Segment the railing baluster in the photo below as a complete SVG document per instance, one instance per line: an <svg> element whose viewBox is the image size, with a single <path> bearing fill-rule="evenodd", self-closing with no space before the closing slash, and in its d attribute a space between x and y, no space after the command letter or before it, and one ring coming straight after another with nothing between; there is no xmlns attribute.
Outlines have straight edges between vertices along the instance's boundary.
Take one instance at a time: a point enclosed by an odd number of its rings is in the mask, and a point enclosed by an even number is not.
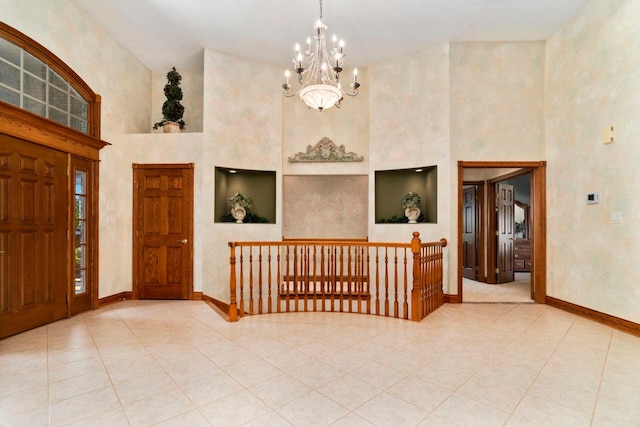
<svg viewBox="0 0 640 427"><path fill-rule="evenodd" d="M249 246L249 314L252 315L254 314L254 310L253 289L253 246Z"/></svg>
<svg viewBox="0 0 640 427"><path fill-rule="evenodd" d="M384 303L385 311L385 316L389 317L389 281L388 260L388 247L385 247L385 299Z"/></svg>
<svg viewBox="0 0 640 427"><path fill-rule="evenodd" d="M276 298L277 306L277 313L281 313L281 292L280 292L282 276L281 273L281 248L282 247L278 246L277 255L277 276L276 274L277 281L278 293Z"/></svg>
<svg viewBox="0 0 640 427"><path fill-rule="evenodd" d="M243 258L244 250L245 249L241 248L240 255L240 295L239 308L240 312L239 313L240 317L244 316L244 277Z"/></svg>
<svg viewBox="0 0 640 427"><path fill-rule="evenodd" d="M376 286L375 284L376 292L376 308L375 313L376 315L380 315L380 303L379 292L380 284L379 277L380 279L379 260L379 247L376 247Z"/></svg>
<svg viewBox="0 0 640 427"><path fill-rule="evenodd" d="M420 243L419 233L415 232L411 243L380 243L320 240L318 242L303 240L276 242L229 242L230 251L229 264L229 319L233 322L246 314L250 315L277 312L306 311L333 311L363 313L415 320L419 321L444 303L443 285L444 273L443 249L447 243L444 238L440 242ZM409 253L413 256L413 269L409 268ZM276 266L271 265L275 258ZM275 300L276 309L272 308Z"/></svg>
<svg viewBox="0 0 640 427"><path fill-rule="evenodd" d="M394 250L394 317L398 318L399 316L398 290L399 286L398 269L398 263L397 246Z"/></svg>
<svg viewBox="0 0 640 427"><path fill-rule="evenodd" d="M404 254L403 258L404 262L403 279L404 286L403 287L403 318L408 319L408 276L407 263L408 265L407 252L407 248L404 248Z"/></svg>

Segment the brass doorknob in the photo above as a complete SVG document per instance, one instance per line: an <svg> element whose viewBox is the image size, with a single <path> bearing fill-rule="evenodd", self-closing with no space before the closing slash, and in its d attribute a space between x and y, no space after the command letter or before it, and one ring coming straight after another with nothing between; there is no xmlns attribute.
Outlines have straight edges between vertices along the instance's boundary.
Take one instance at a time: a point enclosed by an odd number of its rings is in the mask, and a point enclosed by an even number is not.
<svg viewBox="0 0 640 427"><path fill-rule="evenodd" d="M186 244L189 241L186 239L180 239L182 240L177 240L178 243Z"/></svg>

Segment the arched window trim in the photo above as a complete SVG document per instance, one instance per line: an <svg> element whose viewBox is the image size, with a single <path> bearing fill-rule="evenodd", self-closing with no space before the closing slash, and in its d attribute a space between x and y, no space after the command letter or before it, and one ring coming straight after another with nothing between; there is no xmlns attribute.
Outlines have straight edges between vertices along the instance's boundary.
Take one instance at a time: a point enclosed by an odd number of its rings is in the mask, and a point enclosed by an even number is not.
<svg viewBox="0 0 640 427"><path fill-rule="evenodd" d="M100 112L101 100L100 96L95 93L82 78L58 57L46 48L34 40L24 34L0 21L0 36L25 50L46 64L61 76L87 101L88 105L87 123L88 135L100 139Z"/></svg>

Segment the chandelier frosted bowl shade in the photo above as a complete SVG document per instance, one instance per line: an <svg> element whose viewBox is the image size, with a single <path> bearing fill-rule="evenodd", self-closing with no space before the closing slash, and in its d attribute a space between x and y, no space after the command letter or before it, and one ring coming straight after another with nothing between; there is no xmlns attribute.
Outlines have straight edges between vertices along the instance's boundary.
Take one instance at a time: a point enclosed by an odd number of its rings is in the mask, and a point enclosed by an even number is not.
<svg viewBox="0 0 640 427"><path fill-rule="evenodd" d="M313 85L302 88L299 93L300 98L310 107L321 111L330 108L342 99L342 92L334 86L324 84L322 85Z"/></svg>
<svg viewBox="0 0 640 427"><path fill-rule="evenodd" d="M293 59L293 69L296 74L300 88L292 93L290 81L291 72L286 69L282 86L285 97L292 97L297 95L311 108L321 111L335 106L339 108L344 95L357 96L360 85L357 81L357 68L353 73L353 81L350 85L351 91L347 92L342 89L340 81L340 75L345 55L344 50L344 41L338 42L337 37L333 37L333 48L328 52L326 44L326 34L328 27L322 20L322 0L320 0L320 18L316 23L314 29L315 46L312 46L311 38L306 38L306 51L302 52L299 43L295 47L295 55Z"/></svg>

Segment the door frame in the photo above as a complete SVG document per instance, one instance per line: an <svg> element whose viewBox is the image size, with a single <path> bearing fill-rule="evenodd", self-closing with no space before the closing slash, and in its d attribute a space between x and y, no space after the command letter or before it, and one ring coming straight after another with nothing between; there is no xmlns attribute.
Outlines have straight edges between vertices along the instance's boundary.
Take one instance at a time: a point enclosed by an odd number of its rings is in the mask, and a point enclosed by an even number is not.
<svg viewBox="0 0 640 427"><path fill-rule="evenodd" d="M457 216L458 220L457 235L458 243L457 288L457 296L453 296L447 301L463 303L462 268L462 234L463 230L462 223L464 168L508 168L531 169L531 215L532 259L531 286L534 293L534 302L541 304L546 304L546 165L546 161L458 161L458 212Z"/></svg>
<svg viewBox="0 0 640 427"><path fill-rule="evenodd" d="M68 225L69 234L68 255L70 261L68 275L69 279L68 296L68 317L90 310L98 308L99 304L98 296L99 258L99 237L98 218L99 201L97 196L99 187L98 177L99 173L99 163L88 159L68 154L68 168L69 204L70 208L69 212ZM87 245L86 262L88 267L86 284L88 301L79 302L78 298L75 294L75 244L75 175L76 169L85 169L87 173L87 209L89 214L87 218ZM79 168L78 164L84 166ZM77 310L77 306L82 307Z"/></svg>
<svg viewBox="0 0 640 427"><path fill-rule="evenodd" d="M135 163L132 165L133 173L133 207L132 230L132 299L139 299L139 294L140 288L138 280L140 274L139 267L139 251L142 245L142 241L143 233L139 233L140 223L139 217L140 213L140 205L138 185L138 171L145 169L185 169L189 171L189 183L188 190L190 193L190 204L189 208L190 216L187 221L188 231L189 258L187 263L189 267L188 276L188 300L194 300L193 280L194 276L193 248L194 222L194 163L166 164L139 164Z"/></svg>

